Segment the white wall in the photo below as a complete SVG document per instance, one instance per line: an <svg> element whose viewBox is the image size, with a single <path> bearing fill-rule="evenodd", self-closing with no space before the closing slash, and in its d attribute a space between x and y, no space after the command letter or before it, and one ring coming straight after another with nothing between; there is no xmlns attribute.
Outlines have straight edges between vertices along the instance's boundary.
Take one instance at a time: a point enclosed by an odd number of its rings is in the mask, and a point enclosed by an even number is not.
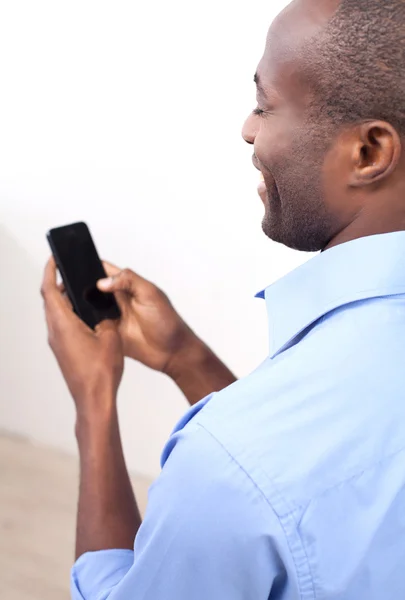
<svg viewBox="0 0 405 600"><path fill-rule="evenodd" d="M51 227L78 220L87 220L103 257L136 270L165 289L183 316L239 376L247 373L264 358L267 348L267 324L264 305L253 294L306 258L271 244L261 232L262 206L256 194L257 175L250 161L252 151L239 137L244 118L254 106L253 74L262 51L268 24L285 2L213 0L197 3L180 0L147 2L91 0L14 0L0 4L0 281L0 427L69 451L75 451L72 404L47 345L39 289L43 265L49 253L44 234ZM124 442L130 468L148 475L157 474L160 451L174 424L186 408L185 401L169 380L136 364L128 364L120 398Z"/></svg>

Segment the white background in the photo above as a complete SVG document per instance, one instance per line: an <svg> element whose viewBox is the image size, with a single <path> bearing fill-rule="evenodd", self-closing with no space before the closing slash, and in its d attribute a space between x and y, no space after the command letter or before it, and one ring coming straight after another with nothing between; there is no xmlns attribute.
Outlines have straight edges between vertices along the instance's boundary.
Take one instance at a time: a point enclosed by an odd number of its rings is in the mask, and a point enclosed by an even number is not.
<svg viewBox="0 0 405 600"><path fill-rule="evenodd" d="M251 163L252 148L243 143L240 133L245 116L255 107L253 75L263 49L269 23L286 2L213 0L197 3L180 0L147 2L90 0L16 0L1 3L0 14L0 352L0 427L44 444L75 452L73 406L47 345L39 288L43 265L49 254L44 235L49 228L78 220L87 220L102 256L122 266L130 266L162 287L188 322L241 377L251 371L267 353L267 320L264 303L253 298L255 293L307 258L272 244L261 232L263 209L255 190L259 178ZM187 407L184 398L168 379L135 363L128 364L119 399L125 451L132 470L154 476L158 472L160 451L171 429Z"/></svg>

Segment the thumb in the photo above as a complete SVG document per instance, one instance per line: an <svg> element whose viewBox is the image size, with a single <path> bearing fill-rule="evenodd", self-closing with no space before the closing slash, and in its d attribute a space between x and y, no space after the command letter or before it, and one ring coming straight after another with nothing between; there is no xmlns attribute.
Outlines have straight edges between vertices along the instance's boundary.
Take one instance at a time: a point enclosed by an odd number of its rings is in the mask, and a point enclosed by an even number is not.
<svg viewBox="0 0 405 600"><path fill-rule="evenodd" d="M97 325L95 330L97 334L103 334L109 332L117 333L118 329L116 321L110 320L103 320Z"/></svg>
<svg viewBox="0 0 405 600"><path fill-rule="evenodd" d="M115 291L115 287L114 282L115 277L107 277L109 278L105 278L98 281L97 284L98 289L102 291L107 292Z"/></svg>
<svg viewBox="0 0 405 600"><path fill-rule="evenodd" d="M126 269L121 271L114 276L99 280L97 284L98 289L105 292L125 292L134 296L143 290L147 286L151 284L143 278L129 269Z"/></svg>

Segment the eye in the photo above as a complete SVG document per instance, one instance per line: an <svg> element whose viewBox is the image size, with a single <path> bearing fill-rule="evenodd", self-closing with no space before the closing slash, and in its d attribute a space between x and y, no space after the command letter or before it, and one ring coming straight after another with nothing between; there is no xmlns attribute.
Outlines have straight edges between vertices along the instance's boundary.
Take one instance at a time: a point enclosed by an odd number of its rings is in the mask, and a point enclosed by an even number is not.
<svg viewBox="0 0 405 600"><path fill-rule="evenodd" d="M253 114L259 116L263 116L265 115L265 111L263 111L263 110L259 108L255 108L253 111Z"/></svg>

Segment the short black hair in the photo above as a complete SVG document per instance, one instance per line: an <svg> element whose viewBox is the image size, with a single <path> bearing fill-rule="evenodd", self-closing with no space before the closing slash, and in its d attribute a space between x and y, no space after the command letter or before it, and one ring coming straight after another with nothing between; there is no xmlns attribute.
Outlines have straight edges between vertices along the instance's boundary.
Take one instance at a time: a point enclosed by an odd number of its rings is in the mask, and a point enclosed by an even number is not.
<svg viewBox="0 0 405 600"><path fill-rule="evenodd" d="M343 0L320 36L309 41L305 49L305 67L302 76L308 77L313 93L313 106L312 117L317 114L320 119L326 117L329 122L338 125L343 125L377 119L386 121L396 128L400 135L405 135L405 0Z"/></svg>

